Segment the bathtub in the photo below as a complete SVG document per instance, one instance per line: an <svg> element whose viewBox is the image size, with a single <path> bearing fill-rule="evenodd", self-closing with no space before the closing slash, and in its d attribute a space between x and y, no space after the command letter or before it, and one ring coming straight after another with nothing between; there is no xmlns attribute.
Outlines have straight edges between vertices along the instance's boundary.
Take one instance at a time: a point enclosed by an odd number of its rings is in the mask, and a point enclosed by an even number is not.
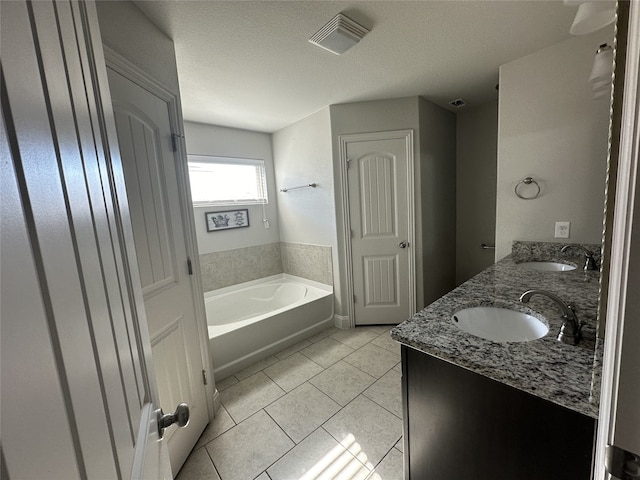
<svg viewBox="0 0 640 480"><path fill-rule="evenodd" d="M222 379L250 365L333 325L333 290L330 286L286 274L281 274L205 293L204 296L212 361L216 379Z"/></svg>

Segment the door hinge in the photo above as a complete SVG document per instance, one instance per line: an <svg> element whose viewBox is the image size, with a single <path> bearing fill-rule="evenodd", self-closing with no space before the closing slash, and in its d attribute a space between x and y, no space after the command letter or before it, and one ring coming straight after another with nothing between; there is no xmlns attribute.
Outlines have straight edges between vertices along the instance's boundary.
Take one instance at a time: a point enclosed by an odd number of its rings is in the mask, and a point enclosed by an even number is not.
<svg viewBox="0 0 640 480"><path fill-rule="evenodd" d="M355 303L357 302L357 298L355 294L353 296L353 302Z"/></svg>
<svg viewBox="0 0 640 480"><path fill-rule="evenodd" d="M614 445L607 445L605 453L605 465L607 473L611 474L614 478L622 480L631 480L640 478L640 455L628 451Z"/></svg>
<svg viewBox="0 0 640 480"><path fill-rule="evenodd" d="M172 133L171 135L172 149L175 153L178 149L178 143L179 139L185 139L184 135L176 133Z"/></svg>
<svg viewBox="0 0 640 480"><path fill-rule="evenodd" d="M204 385L208 385L207 373L206 370L203 369L202 372L202 377L203 383Z"/></svg>
<svg viewBox="0 0 640 480"><path fill-rule="evenodd" d="M189 275L193 275L193 273L192 262L190 258L187 258L187 267L188 273Z"/></svg>
<svg viewBox="0 0 640 480"><path fill-rule="evenodd" d="M350 167L352 159L350 158L346 158L346 161L347 169Z"/></svg>

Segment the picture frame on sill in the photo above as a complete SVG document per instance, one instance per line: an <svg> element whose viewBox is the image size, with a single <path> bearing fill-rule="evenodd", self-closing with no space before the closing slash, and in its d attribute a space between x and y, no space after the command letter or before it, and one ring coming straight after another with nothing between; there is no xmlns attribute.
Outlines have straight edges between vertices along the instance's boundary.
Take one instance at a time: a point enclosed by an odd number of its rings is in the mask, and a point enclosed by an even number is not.
<svg viewBox="0 0 640 480"><path fill-rule="evenodd" d="M219 211L205 213L207 232L211 232L231 229L248 227L250 226L249 219L248 209L239 209L235 210Z"/></svg>

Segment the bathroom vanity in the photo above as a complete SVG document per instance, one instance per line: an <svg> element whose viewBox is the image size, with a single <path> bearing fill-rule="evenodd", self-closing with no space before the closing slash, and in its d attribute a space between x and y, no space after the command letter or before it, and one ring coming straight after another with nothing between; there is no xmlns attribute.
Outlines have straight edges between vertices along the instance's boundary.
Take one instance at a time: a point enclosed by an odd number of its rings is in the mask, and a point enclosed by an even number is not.
<svg viewBox="0 0 640 480"><path fill-rule="evenodd" d="M580 256L566 258L558 253L563 244L516 242L513 253L435 302L391 331L392 338L402 343L405 479L422 480L561 480L585 480L590 478L593 445L597 419L602 348L595 340L599 279L598 271L583 271ZM477 306L506 308L533 315L548 325L549 333L540 339L518 342L495 342L467 333L456 326L453 316L457 311ZM562 323L562 312L556 304L544 296L534 297L525 305L517 301L524 291L535 288L547 290L575 306L579 320L584 323L582 341L577 345L564 344L556 339ZM574 270L550 272L531 270L520 267L520 262L542 260L569 263L579 267Z"/></svg>

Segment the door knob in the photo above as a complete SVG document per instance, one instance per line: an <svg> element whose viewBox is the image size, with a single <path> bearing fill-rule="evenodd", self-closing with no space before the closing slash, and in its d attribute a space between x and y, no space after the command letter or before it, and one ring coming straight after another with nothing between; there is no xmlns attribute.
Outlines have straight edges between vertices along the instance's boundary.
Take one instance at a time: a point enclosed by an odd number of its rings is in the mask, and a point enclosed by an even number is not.
<svg viewBox="0 0 640 480"><path fill-rule="evenodd" d="M173 414L166 414L160 409L157 410L158 433L161 439L166 428L175 423L180 427L185 427L189 421L189 406L185 403L180 403Z"/></svg>
<svg viewBox="0 0 640 480"><path fill-rule="evenodd" d="M407 247L408 245L409 244L405 241L401 241L399 244L399 247L403 249Z"/></svg>

